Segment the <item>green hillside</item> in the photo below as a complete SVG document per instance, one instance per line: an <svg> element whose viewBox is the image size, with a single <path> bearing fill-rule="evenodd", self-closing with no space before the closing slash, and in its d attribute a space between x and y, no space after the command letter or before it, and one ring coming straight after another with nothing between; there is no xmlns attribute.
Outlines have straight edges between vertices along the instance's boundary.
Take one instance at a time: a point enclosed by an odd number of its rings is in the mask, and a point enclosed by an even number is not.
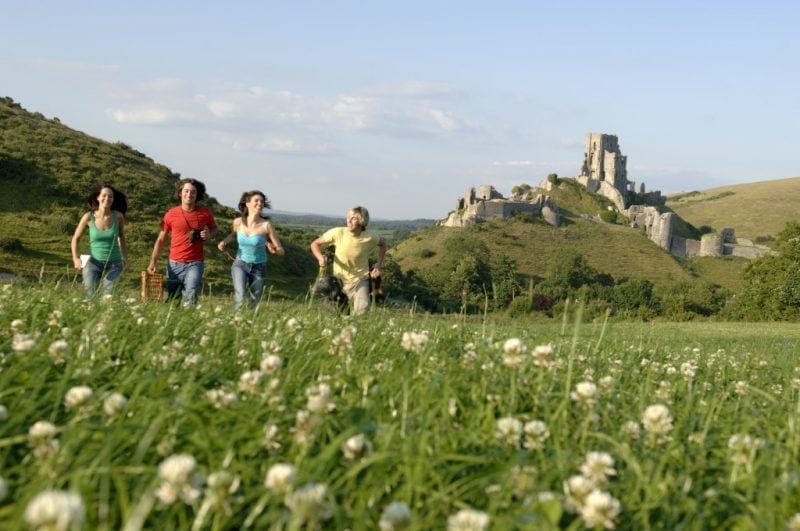
<svg viewBox="0 0 800 531"><path fill-rule="evenodd" d="M485 243L493 255L505 254L514 261L520 274L530 278L544 278L552 262L566 251L582 254L592 267L617 279L624 277L646 279L656 284L665 285L676 282L711 282L735 291L741 288L740 271L747 261L738 257L677 259L651 242L642 232L624 225L596 221L596 216L607 210L611 203L604 197L589 193L581 186L570 180L563 180L558 188L548 193L555 198L562 216L562 227L555 228L540 220L528 220L516 218L491 220L463 229L434 226L419 231L393 248L389 255L397 261L403 271L425 271L437 268L444 261L443 250L448 239L465 235L476 238Z"/></svg>
<svg viewBox="0 0 800 531"><path fill-rule="evenodd" d="M80 216L86 210L85 198L96 184L107 181L127 194L129 204L126 232L130 250L130 268L125 277L125 284L132 289L138 285L139 272L146 267L163 212L176 203L172 193L180 175L123 143L110 143L71 129L55 118L48 119L39 113L28 112L10 98L1 98L0 103L0 182L3 192L0 196L0 271L28 278L43 275L80 283L79 276L72 267L69 248L71 235ZM303 231L287 230L280 233L287 250L287 256L276 258L271 264L270 279L277 295L292 297L305 293L307 283L317 270L307 250L308 235ZM206 291L223 294L230 289L229 258L211 245L207 245ZM213 210L222 230L229 230L231 219L238 213L220 204L213 197L203 202Z"/></svg>
<svg viewBox="0 0 800 531"><path fill-rule="evenodd" d="M708 226L718 229L729 227L734 229L737 237L750 239L758 243L768 243L783 229L787 221L798 220L798 197L800 197L800 177L789 178L733 185L673 195L667 198L667 206L680 216L697 227Z"/></svg>

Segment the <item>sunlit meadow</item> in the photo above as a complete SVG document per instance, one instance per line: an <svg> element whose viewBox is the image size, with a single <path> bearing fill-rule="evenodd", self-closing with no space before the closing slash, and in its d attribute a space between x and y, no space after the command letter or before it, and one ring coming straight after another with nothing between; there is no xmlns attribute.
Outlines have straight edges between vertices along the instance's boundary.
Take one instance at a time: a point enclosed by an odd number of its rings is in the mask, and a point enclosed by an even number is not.
<svg viewBox="0 0 800 531"><path fill-rule="evenodd" d="M122 297L85 303L78 292L54 286L0 286L0 528L7 529L619 529L800 529L800 362L797 357L800 331L796 325L581 323L579 307L552 323L509 321L491 317L429 316L379 310L359 318L342 317L315 303L267 303L254 312L233 313L226 301L205 300L193 311Z"/></svg>

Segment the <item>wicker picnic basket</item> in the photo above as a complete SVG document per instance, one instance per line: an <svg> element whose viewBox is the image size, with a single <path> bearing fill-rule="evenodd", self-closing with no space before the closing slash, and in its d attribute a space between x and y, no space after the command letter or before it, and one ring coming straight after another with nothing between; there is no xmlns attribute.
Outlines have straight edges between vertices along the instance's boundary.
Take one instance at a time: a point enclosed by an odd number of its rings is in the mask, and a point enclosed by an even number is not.
<svg viewBox="0 0 800 531"><path fill-rule="evenodd" d="M141 271L141 297L143 301L162 301L164 298L164 278L162 274L158 273L150 273L147 271Z"/></svg>

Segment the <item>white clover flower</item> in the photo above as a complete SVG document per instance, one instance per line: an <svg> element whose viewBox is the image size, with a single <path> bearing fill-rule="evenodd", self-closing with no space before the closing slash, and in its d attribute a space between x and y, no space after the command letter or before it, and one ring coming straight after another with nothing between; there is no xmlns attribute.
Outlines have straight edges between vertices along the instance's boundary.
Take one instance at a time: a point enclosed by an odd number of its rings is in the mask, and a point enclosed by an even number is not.
<svg viewBox="0 0 800 531"><path fill-rule="evenodd" d="M596 528L601 526L607 529L615 529L615 520L618 516L620 511L620 505L619 501L609 494L599 490L594 490L586 496L583 506L580 511L580 515L584 522L587 528Z"/></svg>
<svg viewBox="0 0 800 531"><path fill-rule="evenodd" d="M292 511L294 517L300 522L306 522L308 528L315 528L319 522L330 519L333 514L333 504L326 485L322 484L309 483L301 487L295 491L287 495L284 501L285 505Z"/></svg>
<svg viewBox="0 0 800 531"><path fill-rule="evenodd" d="M10 327L12 331L17 332L22 329L24 325L24 321L21 319L15 319L10 323Z"/></svg>
<svg viewBox="0 0 800 531"><path fill-rule="evenodd" d="M791 517L787 523L786 527L786 531L800 531L800 513L796 513Z"/></svg>
<svg viewBox="0 0 800 531"><path fill-rule="evenodd" d="M295 425L290 430L296 443L300 445L304 445L311 441L312 435L312 430L314 426L314 419L307 410L301 410L296 412L295 421Z"/></svg>
<svg viewBox="0 0 800 531"><path fill-rule="evenodd" d="M550 366L551 362L550 358L554 351L554 347L550 344L545 345L541 345L537 346L532 350L531 355L534 359L534 366L541 367L545 368Z"/></svg>
<svg viewBox="0 0 800 531"><path fill-rule="evenodd" d="M93 395L93 391L90 387L83 385L79 386L75 386L69 389L64 398L64 404L67 409L71 409L78 408L88 403L91 399Z"/></svg>
<svg viewBox="0 0 800 531"><path fill-rule="evenodd" d="M33 336L25 334L15 334L12 339L11 348L16 352L26 352L32 350L36 344L36 340Z"/></svg>
<svg viewBox="0 0 800 531"><path fill-rule="evenodd" d="M202 476L194 473L197 463L193 456L186 454L177 454L169 457L160 463L158 468L159 476L162 482L156 493L156 497L163 505L169 505L175 502L179 498L187 504L191 504L200 497L203 480Z"/></svg>
<svg viewBox="0 0 800 531"><path fill-rule="evenodd" d="M267 374L272 374L276 372L283 367L283 359L279 356L275 354L267 354L262 358L260 366L261 371Z"/></svg>
<svg viewBox="0 0 800 531"><path fill-rule="evenodd" d="M127 404L127 398L119 392L114 392L106 397L103 403L103 409L106 415L111 416L117 415L124 409Z"/></svg>
<svg viewBox="0 0 800 531"><path fill-rule="evenodd" d="M296 469L293 465L285 463L279 463L270 467L265 477L265 487L274 493L279 494L285 494L291 491L294 485L296 478Z"/></svg>
<svg viewBox="0 0 800 531"><path fill-rule="evenodd" d="M746 393L748 385L745 381L737 381L734 385L734 393L739 396L744 396Z"/></svg>
<svg viewBox="0 0 800 531"><path fill-rule="evenodd" d="M30 445L35 447L44 444L46 444L56 435L57 431L56 426L47 421L38 421L29 428L28 435L28 440Z"/></svg>
<svg viewBox="0 0 800 531"><path fill-rule="evenodd" d="M489 528L490 519L488 515L484 512L472 509L462 509L448 518L447 527L447 531L483 531Z"/></svg>
<svg viewBox="0 0 800 531"><path fill-rule="evenodd" d="M584 408L588 408L596 406L598 394L596 385L592 382L584 381L577 384L574 391L571 394L571 399Z"/></svg>
<svg viewBox="0 0 800 531"><path fill-rule="evenodd" d="M642 424L645 430L649 435L652 443L660 444L669 440L669 434L673 427L671 415L667 407L661 404L656 404L647 407L644 412L642 418Z"/></svg>
<svg viewBox="0 0 800 531"><path fill-rule="evenodd" d="M523 430L525 436L523 446L527 449L531 449L531 450L543 448L546 440L550 435L550 433L547 425L544 421L538 420L533 420L525 423Z"/></svg>
<svg viewBox="0 0 800 531"><path fill-rule="evenodd" d="M368 455L372 452L372 444L366 437L364 434L359 434L349 438L343 443L341 447L343 454L346 459L351 461Z"/></svg>
<svg viewBox="0 0 800 531"><path fill-rule="evenodd" d="M428 340L428 331L423 331L421 332L404 332L401 341L401 347L407 351L417 353L421 352Z"/></svg>
<svg viewBox="0 0 800 531"><path fill-rule="evenodd" d="M58 339L52 342L48 348L48 352L49 356L53 362L57 364L61 364L65 363L67 358L68 352L68 342L64 339Z"/></svg>
<svg viewBox="0 0 800 531"><path fill-rule="evenodd" d="M259 391L259 386L263 377L263 373L259 370L252 371L247 371L242 374L239 379L239 390L246 394L257 394Z"/></svg>
<svg viewBox="0 0 800 531"><path fill-rule="evenodd" d="M25 520L32 527L38 530L65 531L72 529L78 529L82 526L85 516L85 510L83 501L79 494L65 491L48 490L37 494L28 504L25 511Z"/></svg>
<svg viewBox="0 0 800 531"><path fill-rule="evenodd" d="M381 531L396 531L409 528L411 520L411 510L409 506L406 502L398 501L393 501L384 508L378 526Z"/></svg>
<svg viewBox="0 0 800 531"><path fill-rule="evenodd" d="M731 462L737 465L745 465L749 468L752 464L758 449L764 447L764 442L762 439L745 434L733 434L728 441L728 446L730 453L730 458Z"/></svg>
<svg viewBox="0 0 800 531"><path fill-rule="evenodd" d="M628 421L623 427L623 432L626 436L632 440L638 440L640 436L640 426L638 422L634 421Z"/></svg>
<svg viewBox="0 0 800 531"><path fill-rule="evenodd" d="M277 425L273 424L270 424L264 427L264 433L263 446L269 451L274 451L279 450L282 446L278 439L279 433L279 429Z"/></svg>
<svg viewBox="0 0 800 531"><path fill-rule="evenodd" d="M567 510L574 513L580 512L583 507L586 498L595 488L594 483L589 479L581 475L573 475L563 484L564 494L564 505Z"/></svg>
<svg viewBox="0 0 800 531"><path fill-rule="evenodd" d="M697 368L696 364L690 362L686 362L681 365L681 373L683 377L686 381L690 381L694 378L696 374Z"/></svg>
<svg viewBox="0 0 800 531"><path fill-rule="evenodd" d="M584 463L580 467L581 474L592 481L596 485L601 485L607 482L609 477L617 474L614 468L614 460L612 456L605 452L590 452L586 454Z"/></svg>
<svg viewBox="0 0 800 531"><path fill-rule="evenodd" d="M512 417L504 417L497 420L495 436L502 442L507 445L515 447L519 447L523 426L521 421Z"/></svg>
<svg viewBox="0 0 800 531"><path fill-rule="evenodd" d="M267 354L276 354L282 350L281 346L278 342L274 340L270 340L269 342L263 340L261 343L262 350L263 348L265 352L261 355L263 356Z"/></svg>
<svg viewBox="0 0 800 531"><path fill-rule="evenodd" d="M286 325L289 330L294 332L298 332L303 329L302 328L302 324L297 318L291 317L286 321Z"/></svg>
<svg viewBox="0 0 800 531"><path fill-rule="evenodd" d="M238 396L232 392L227 392L222 389L214 389L207 391L206 395L217 409L221 409L233 406L238 402Z"/></svg>
<svg viewBox="0 0 800 531"><path fill-rule="evenodd" d="M307 404L307 409L313 413L324 413L330 411L335 408L335 407L330 398L330 386L324 383L306 388Z"/></svg>
<svg viewBox="0 0 800 531"><path fill-rule="evenodd" d="M598 382L599 386L603 391L609 391L612 387L614 382L614 378L608 375L601 378Z"/></svg>
<svg viewBox="0 0 800 531"><path fill-rule="evenodd" d="M518 338L510 338L505 341L503 345L503 351L507 354L512 354L517 355L525 353L526 348L522 341Z"/></svg>

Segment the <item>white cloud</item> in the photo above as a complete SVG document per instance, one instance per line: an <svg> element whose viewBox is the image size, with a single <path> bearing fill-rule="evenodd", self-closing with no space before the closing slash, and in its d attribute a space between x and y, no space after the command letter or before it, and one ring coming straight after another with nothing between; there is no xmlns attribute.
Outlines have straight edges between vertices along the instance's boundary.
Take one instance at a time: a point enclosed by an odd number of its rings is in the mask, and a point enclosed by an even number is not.
<svg viewBox="0 0 800 531"><path fill-rule="evenodd" d="M191 112L182 111L160 107L146 107L135 109L109 109L105 112L117 122L123 124L148 125L158 125L182 123L191 121L195 117Z"/></svg>
<svg viewBox="0 0 800 531"><path fill-rule="evenodd" d="M228 101L216 100L207 102L206 106L213 115L218 118L224 119L237 117L239 114L239 105L236 103Z"/></svg>
<svg viewBox="0 0 800 531"><path fill-rule="evenodd" d="M42 58L27 58L19 59L16 63L26 66L69 72L88 73L100 73L105 74L117 72L121 69L116 65L99 64L80 61L57 60Z"/></svg>

